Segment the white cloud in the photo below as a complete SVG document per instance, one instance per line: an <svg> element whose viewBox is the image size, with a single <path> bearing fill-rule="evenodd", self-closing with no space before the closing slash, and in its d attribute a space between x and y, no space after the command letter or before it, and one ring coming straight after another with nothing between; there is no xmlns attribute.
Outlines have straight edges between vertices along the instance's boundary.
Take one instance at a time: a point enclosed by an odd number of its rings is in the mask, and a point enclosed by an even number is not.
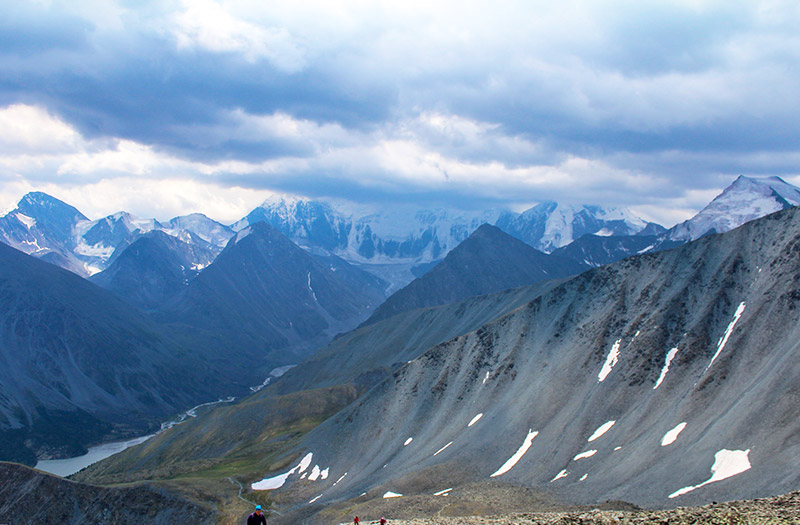
<svg viewBox="0 0 800 525"><path fill-rule="evenodd" d="M29 153L34 153L38 155L63 152L73 150L81 139L79 135L72 127L38 107L20 104L14 104L0 109L0 154L7 153L18 155Z"/></svg>
<svg viewBox="0 0 800 525"><path fill-rule="evenodd" d="M305 61L299 45L285 27L265 27L250 23L234 16L222 5L212 0L183 0L183 10L174 15L172 30L179 47L189 48L198 47L220 53L238 53L251 63L263 57L280 69L289 72L295 72L303 68Z"/></svg>

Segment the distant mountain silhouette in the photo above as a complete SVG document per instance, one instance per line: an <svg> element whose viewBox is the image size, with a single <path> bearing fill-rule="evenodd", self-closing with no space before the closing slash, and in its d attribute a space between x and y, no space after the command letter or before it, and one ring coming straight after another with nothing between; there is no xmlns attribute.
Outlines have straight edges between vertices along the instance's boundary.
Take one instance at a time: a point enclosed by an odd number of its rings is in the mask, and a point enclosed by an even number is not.
<svg viewBox="0 0 800 525"><path fill-rule="evenodd" d="M532 284L545 280L562 278L585 270L589 267L573 260L545 254L491 225L484 224L448 254L438 265L391 296L378 308L367 322L372 323L404 311L454 302L469 297Z"/></svg>

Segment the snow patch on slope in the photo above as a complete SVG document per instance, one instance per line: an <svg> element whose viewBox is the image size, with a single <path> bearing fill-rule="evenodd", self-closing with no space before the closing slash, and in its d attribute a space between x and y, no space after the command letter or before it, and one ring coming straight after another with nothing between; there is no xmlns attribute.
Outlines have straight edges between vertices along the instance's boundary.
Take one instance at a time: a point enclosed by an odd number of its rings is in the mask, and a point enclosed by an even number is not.
<svg viewBox="0 0 800 525"><path fill-rule="evenodd" d="M621 339L618 339L614 344L611 349L601 370L598 374L598 382L603 382L612 370L615 365L617 364L619 356L619 350Z"/></svg>
<svg viewBox="0 0 800 525"><path fill-rule="evenodd" d="M680 489L667 496L671 499L688 493L713 482L717 482L742 473L750 469L751 467L748 456L750 449L744 450L730 450L722 449L715 454L715 461L711 468L712 476L704 482L694 486L688 486Z"/></svg>
<svg viewBox="0 0 800 525"><path fill-rule="evenodd" d="M661 446L667 446L675 442L680 434L685 428L687 424L686 422L682 422L672 429L667 432L663 437L661 441Z"/></svg>
<svg viewBox="0 0 800 525"><path fill-rule="evenodd" d="M615 419L607 422L602 425L588 438L588 442L591 442L599 438L607 432L613 427L616 422Z"/></svg>
<svg viewBox="0 0 800 525"><path fill-rule="evenodd" d="M721 352L725 346L736 324L744 311L746 306L746 302L741 302L737 308L731 321L719 341L717 350L703 373L707 372Z"/></svg>
<svg viewBox="0 0 800 525"><path fill-rule="evenodd" d="M678 352L678 348L674 346L668 353L666 357L664 366L658 379L652 390L656 390L660 386L667 374L669 370L670 364Z"/></svg>
<svg viewBox="0 0 800 525"><path fill-rule="evenodd" d="M538 431L533 431L530 429L523 443L517 451L496 471L489 477L496 477L506 473L521 459L528 450L532 444L533 439L538 435Z"/></svg>

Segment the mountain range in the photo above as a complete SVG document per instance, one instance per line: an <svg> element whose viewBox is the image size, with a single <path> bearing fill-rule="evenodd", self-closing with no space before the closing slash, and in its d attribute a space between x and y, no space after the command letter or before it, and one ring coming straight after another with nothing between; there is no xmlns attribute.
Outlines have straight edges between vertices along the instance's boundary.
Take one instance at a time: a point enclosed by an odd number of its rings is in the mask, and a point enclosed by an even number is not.
<svg viewBox="0 0 800 525"><path fill-rule="evenodd" d="M359 325L384 298L385 282L337 258L309 255L264 222L239 231L206 270L198 274L190 265L202 249L156 230L141 236L118 256L107 270L86 279L0 243L0 296L3 306L0 328L0 368L5 378L0 385L0 458L33 464L39 458L82 453L88 444L131 433L142 433L184 409L222 396L237 395L264 381L271 369L299 362L336 335ZM62 431L49 431L54 422Z"/></svg>
<svg viewBox="0 0 800 525"><path fill-rule="evenodd" d="M265 486L280 485L280 497L298 502L293 519L307 518L317 511L354 505L365 498L410 497L438 492L466 483L498 481L542 490L575 504L620 499L639 505L663 507L788 492L800 485L797 404L799 298L796 276L800 275L800 210L793 208L752 222L723 235L709 235L673 250L638 256L580 274L540 294L530 302L473 331L435 346L403 365L358 400L311 431L290 451L285 473L303 457L327 472L327 479L309 481L291 473L279 482L272 479L283 472L263 472Z"/></svg>
<svg viewBox="0 0 800 525"><path fill-rule="evenodd" d="M85 276L104 270L135 240L152 231L161 231L195 247L195 256L188 267L190 271L204 269L221 251L235 233L256 222L266 222L304 249L316 254L334 255L375 274L389 283L391 292L401 288L433 266L482 224L491 224L546 254L560 249L562 254L593 266L609 263L642 251L665 249L712 232L720 233L771 212L800 203L800 190L777 177L755 178L741 176L697 215L667 231L661 225L646 222L627 209L587 205L570 205L545 201L521 213L504 210L468 211L446 208L426 208L402 206L371 207L342 201L307 200L289 196L271 197L240 220L227 226L198 213L176 217L165 223L152 219L140 219L126 212L119 212L98 220L90 220L75 208L41 192L27 193L14 209L0 217L0 240L11 246Z"/></svg>
<svg viewBox="0 0 800 525"><path fill-rule="evenodd" d="M270 202L228 228L199 215L173 219L168 226L121 213L93 223L72 207L43 194L29 194L0 221L4 241L31 249L40 259L0 245L0 294L4 307L0 336L0 368L5 376L0 393L2 457L23 461L82 450L87 444L153 426L161 418L224 393L238 394L268 378L251 396L197 418L83 472L77 477L96 484L161 479L177 490L207 491L209 486L244 484L253 498L277 498L284 520L334 521L331 513L367 501L378 508L402 497L431 497L453 484L491 491L497 482L547 493L574 504L620 499L651 507L790 491L797 483L793 377L797 376L797 247L800 243L799 190L779 179L739 178L694 218L667 231L616 210L545 203L521 214L399 211L365 215L312 201ZM106 269L86 279L44 261L76 268ZM296 365L278 380L271 368ZM282 482L268 497L257 489Z"/></svg>
<svg viewBox="0 0 800 525"><path fill-rule="evenodd" d="M250 484L255 497L263 487L280 506L275 522L339 523L359 508L387 514L414 505L437 511L448 505L443 495L460 486L472 494L494 494L499 485L525 488L573 505L620 499L642 506L665 507L791 492L800 482L796 388L798 355L800 210L791 208L748 223L725 234L710 234L674 249L639 255L570 277L447 304L404 311L348 333L241 404L226 407L93 466L79 476L83 481L120 483L149 476L211 476L222 465L238 465L239 481ZM310 430L302 408L309 404L323 422ZM241 432L244 421L254 422L264 433ZM284 419L275 427L268 406Z"/></svg>

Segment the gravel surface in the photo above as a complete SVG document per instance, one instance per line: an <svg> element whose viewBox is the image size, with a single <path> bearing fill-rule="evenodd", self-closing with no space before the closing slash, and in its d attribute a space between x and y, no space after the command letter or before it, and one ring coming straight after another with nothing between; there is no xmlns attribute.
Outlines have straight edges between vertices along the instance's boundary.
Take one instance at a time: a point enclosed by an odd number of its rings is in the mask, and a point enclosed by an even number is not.
<svg viewBox="0 0 800 525"><path fill-rule="evenodd" d="M612 524L663 525L669 524L684 525L759 525L800 524L800 490L782 496L744 501L736 501L697 507L690 507L659 511L606 511L596 510L580 512L524 513L500 516L444 517L434 517L423 519L398 520L390 519L388 525L476 525L480 524L551 525L608 525ZM379 522L362 520L362 524L366 525Z"/></svg>

